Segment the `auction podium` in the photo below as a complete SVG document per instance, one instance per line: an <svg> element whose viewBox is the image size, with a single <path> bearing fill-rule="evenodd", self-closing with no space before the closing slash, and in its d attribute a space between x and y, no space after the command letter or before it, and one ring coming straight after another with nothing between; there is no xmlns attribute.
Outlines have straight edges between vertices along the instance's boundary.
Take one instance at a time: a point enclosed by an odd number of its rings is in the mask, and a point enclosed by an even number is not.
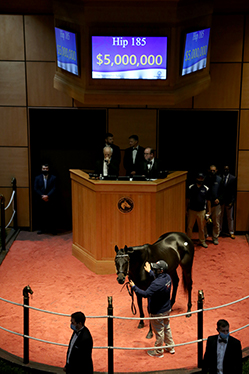
<svg viewBox="0 0 249 374"><path fill-rule="evenodd" d="M185 232L185 188L187 175L187 171L178 171L170 173L167 178L154 181L123 181L99 180L89 179L89 175L80 170L70 170L72 194L73 239L72 254L81 261L91 270L97 274L108 274L115 273L114 259L115 255L115 245L122 249L125 245L136 246L148 243L152 244L163 234L170 231Z"/></svg>

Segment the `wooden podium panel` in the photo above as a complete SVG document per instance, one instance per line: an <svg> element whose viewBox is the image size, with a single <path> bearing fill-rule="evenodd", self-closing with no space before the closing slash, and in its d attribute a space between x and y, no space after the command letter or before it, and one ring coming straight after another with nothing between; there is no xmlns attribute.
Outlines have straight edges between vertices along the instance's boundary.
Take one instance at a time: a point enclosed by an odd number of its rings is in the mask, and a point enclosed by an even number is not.
<svg viewBox="0 0 249 374"><path fill-rule="evenodd" d="M90 269L97 274L106 274L115 273L114 259L115 255L114 247L118 244L118 247L142 245L146 243L153 243L163 234L170 231L185 232L185 189L187 171L179 171L169 174L167 178L154 181L117 181L91 180L87 174L80 170L70 170L70 174L72 186L73 243L72 253Z"/></svg>

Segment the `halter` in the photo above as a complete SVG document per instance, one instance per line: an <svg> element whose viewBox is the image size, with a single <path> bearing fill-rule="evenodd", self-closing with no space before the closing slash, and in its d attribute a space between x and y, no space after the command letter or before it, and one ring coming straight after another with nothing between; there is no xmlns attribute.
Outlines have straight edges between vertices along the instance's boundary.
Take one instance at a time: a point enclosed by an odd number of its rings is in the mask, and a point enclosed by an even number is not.
<svg viewBox="0 0 249 374"><path fill-rule="evenodd" d="M129 274L129 265L130 261L129 262L128 260L127 274L125 276L127 275L129 281L124 283L123 288L122 286L121 293L124 287L126 287L127 291L131 298L132 299L131 304L131 310L134 316L135 314L136 316L136 308L134 302L134 293L129 283L130 279ZM116 255L116 258L129 257L129 260L131 259L130 258L128 254L123 254L119 255Z"/></svg>
<svg viewBox="0 0 249 374"><path fill-rule="evenodd" d="M120 255L116 255L115 260L117 258L128 257L130 259L128 254L122 254ZM129 262L128 260L127 273L125 276L129 274ZM129 276L128 277L129 279Z"/></svg>

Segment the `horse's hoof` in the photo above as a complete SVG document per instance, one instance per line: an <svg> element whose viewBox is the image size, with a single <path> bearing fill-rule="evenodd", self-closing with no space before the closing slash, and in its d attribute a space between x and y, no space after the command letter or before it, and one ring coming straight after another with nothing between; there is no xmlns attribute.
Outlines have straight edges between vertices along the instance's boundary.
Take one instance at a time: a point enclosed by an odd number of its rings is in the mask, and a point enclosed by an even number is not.
<svg viewBox="0 0 249 374"><path fill-rule="evenodd" d="M144 328L144 322L140 322L138 326L138 329Z"/></svg>
<svg viewBox="0 0 249 374"><path fill-rule="evenodd" d="M153 332L151 331L149 331L146 337L147 339L151 339L153 336Z"/></svg>

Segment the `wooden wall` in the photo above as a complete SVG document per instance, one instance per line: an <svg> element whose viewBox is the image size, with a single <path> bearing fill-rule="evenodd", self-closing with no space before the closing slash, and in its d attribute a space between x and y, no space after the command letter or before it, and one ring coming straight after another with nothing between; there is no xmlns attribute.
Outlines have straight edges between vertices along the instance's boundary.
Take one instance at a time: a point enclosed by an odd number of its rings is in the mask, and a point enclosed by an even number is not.
<svg viewBox="0 0 249 374"><path fill-rule="evenodd" d="M0 55L0 158L1 162L0 175L0 193L4 195L7 203L11 194L11 180L14 176L17 181L17 192L18 226L23 227L29 227L31 219L30 214L30 177L28 107L51 107L72 106L72 99L53 88L53 79L55 68L55 54L53 20L53 16L44 16L0 15L0 42L1 46ZM12 215L10 208L6 213L6 224Z"/></svg>
<svg viewBox="0 0 249 374"><path fill-rule="evenodd" d="M75 102L69 97L53 88L53 79L55 71L55 53L53 21L53 15L0 15L0 157L1 161L0 176L0 192L8 199L11 193L11 179L14 175L17 179L18 225L22 227L29 227L31 222L30 207L31 198L30 167L29 120L28 107L85 107L81 103ZM238 192L236 208L236 231L249 231L249 175L248 171L249 159L249 16L242 13L226 14L214 14L211 35L211 85L206 91L182 103L175 108L193 110L230 110L239 112L238 129L237 160ZM128 145L128 136L134 133L138 134L143 145L157 146L158 112L158 107L143 107L108 107L108 129L115 134L115 141L124 150ZM219 146L216 141L213 133L213 143L210 148ZM9 211L6 216L6 222L10 216ZM230 131L222 123L225 131Z"/></svg>

